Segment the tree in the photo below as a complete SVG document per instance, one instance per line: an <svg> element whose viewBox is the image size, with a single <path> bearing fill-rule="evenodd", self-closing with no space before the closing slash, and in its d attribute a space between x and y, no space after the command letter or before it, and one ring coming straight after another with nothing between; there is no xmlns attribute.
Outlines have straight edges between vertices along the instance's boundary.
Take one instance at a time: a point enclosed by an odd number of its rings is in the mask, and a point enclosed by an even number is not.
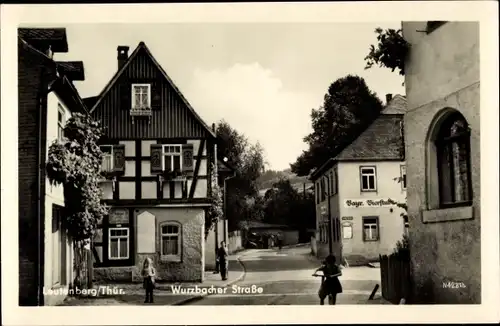
<svg viewBox="0 0 500 326"><path fill-rule="evenodd" d="M55 140L49 148L48 161L46 165L47 176L51 185L63 185L65 211L63 223L75 245L75 257L76 277L74 281L75 286L79 286L81 282L84 246L89 243L96 230L98 221L108 214L108 207L101 203L102 193L99 186L102 157L102 153L98 145L98 141L102 135L100 124L87 115L75 113L68 121L64 128L64 141Z"/></svg>
<svg viewBox="0 0 500 326"><path fill-rule="evenodd" d="M234 129L226 122L223 120L218 123L216 134L218 139L217 154L219 158L228 157L228 163L235 168L235 177L229 180L226 184L226 213L228 217L228 228L231 230L237 229L240 221L248 218L257 220L262 218L262 213L258 211L262 205L256 200L258 197L258 180L264 171L265 166L264 151L262 147L259 143L251 144L245 136Z"/></svg>
<svg viewBox="0 0 500 326"><path fill-rule="evenodd" d="M370 50L368 55L363 59L367 62L365 69L369 69L374 65L391 69L392 71L399 70L399 74L404 76L405 72L404 67L406 57L410 47L409 43L404 39L401 30L388 29L384 31L380 28L376 28L375 32L377 35L377 40L378 42L376 46L370 44Z"/></svg>
<svg viewBox="0 0 500 326"><path fill-rule="evenodd" d="M311 113L313 132L303 139L309 146L308 150L304 151L291 166L291 170L299 176L308 175L314 169L319 167L327 160L337 155L374 121L381 111L383 106L380 100L368 87L362 77L349 75L332 82L324 99L323 106L318 109L313 109Z"/></svg>
<svg viewBox="0 0 500 326"><path fill-rule="evenodd" d="M289 179L283 178L274 184L272 189L267 190L263 198L265 203L264 213L264 221L273 224L280 224L289 226L305 233L308 228L315 227L315 214L314 195L310 193L300 194L292 185Z"/></svg>

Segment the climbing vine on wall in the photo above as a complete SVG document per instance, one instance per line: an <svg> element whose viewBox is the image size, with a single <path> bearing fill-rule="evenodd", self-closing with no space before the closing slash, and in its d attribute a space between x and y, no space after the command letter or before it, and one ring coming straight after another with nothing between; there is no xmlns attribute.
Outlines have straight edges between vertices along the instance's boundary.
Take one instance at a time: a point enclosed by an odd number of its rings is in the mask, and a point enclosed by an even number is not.
<svg viewBox="0 0 500 326"><path fill-rule="evenodd" d="M51 185L62 185L64 193L64 200L65 204L63 225L74 242L75 246L75 261L76 277L73 284L78 288L81 281L81 276L84 256L83 251L84 246L88 244L97 227L97 223L108 213L108 208L101 203L101 190L99 186L102 153L97 142L102 135L100 124L87 115L76 113L65 124L63 140L56 140L49 146L48 160L46 164L47 176Z"/></svg>
<svg viewBox="0 0 500 326"><path fill-rule="evenodd" d="M217 224L219 220L223 218L223 195L222 190L218 184L217 180L217 176L212 172L211 187L211 198L210 196L211 204L207 211L205 222L205 239L208 235L209 231L213 229ZM216 171L213 163L211 171Z"/></svg>

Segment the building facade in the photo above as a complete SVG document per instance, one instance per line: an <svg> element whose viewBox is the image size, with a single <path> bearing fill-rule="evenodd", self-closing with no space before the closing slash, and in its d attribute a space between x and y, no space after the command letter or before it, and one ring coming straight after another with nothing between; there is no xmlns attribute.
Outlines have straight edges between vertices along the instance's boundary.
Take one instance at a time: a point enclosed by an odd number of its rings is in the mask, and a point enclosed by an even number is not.
<svg viewBox="0 0 500 326"><path fill-rule="evenodd" d="M403 36L411 46L409 56L405 64L405 82L408 104L408 111L405 121L408 180L408 213L410 221L410 244L415 303L481 303L480 170L480 74L479 51L479 22L432 22L403 22ZM459 284L458 288L448 286L449 282Z"/></svg>
<svg viewBox="0 0 500 326"><path fill-rule="evenodd" d="M50 185L45 173L45 164L48 158L49 146L55 141L64 140L64 125L74 112L86 113L86 109L72 81L84 81L83 62L66 62L54 61L58 53L68 52L68 47L65 28L19 28L18 33L18 59L19 167L19 305L54 305L63 301L65 297L64 293L70 288L74 278L72 241L64 226L64 199L62 186Z"/></svg>
<svg viewBox="0 0 500 326"><path fill-rule="evenodd" d="M329 160L312 174L311 179L315 182L318 232L317 243L318 256L323 257L330 251L329 242L333 243L333 253L345 260L351 265L358 265L377 260L380 254L390 254L408 230L407 218L403 209L396 204L406 202L406 169L404 159L404 144L402 128L406 99L398 94L393 98L388 94L388 104L380 116L353 142L334 158Z"/></svg>
<svg viewBox="0 0 500 326"><path fill-rule="evenodd" d="M101 148L104 154L102 170L106 178L102 180L103 201L111 207L110 215L103 219L93 240L94 266L94 279L99 280L141 281L141 268L146 257L152 258L157 268L158 279L166 281L203 281L205 266L205 213L211 202L212 176L217 173L216 138L214 131L204 123L155 59L145 44L141 42L129 57L127 46L118 46L117 51L117 72L98 97L86 99L92 106L91 115L104 126L106 134L101 141Z"/></svg>

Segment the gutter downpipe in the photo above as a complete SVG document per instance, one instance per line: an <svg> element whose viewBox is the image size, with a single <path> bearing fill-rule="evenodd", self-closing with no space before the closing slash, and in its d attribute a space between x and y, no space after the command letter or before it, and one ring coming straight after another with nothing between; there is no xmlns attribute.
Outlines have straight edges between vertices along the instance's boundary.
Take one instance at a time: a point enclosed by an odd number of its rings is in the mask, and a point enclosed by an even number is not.
<svg viewBox="0 0 500 326"><path fill-rule="evenodd" d="M38 134L37 145L38 149L37 162L37 206L36 210L38 247L37 254L37 303L40 307L44 305L44 296L43 292L44 284L44 275L45 229L45 211L44 213L45 203L42 199L43 193L41 188L43 183L42 181L45 176L43 164L44 161L42 156L43 152L42 146L46 145L41 141L44 139L43 134L45 129L46 117L47 100L47 96L50 91L45 89L48 87L46 78L47 68L43 67L41 70L40 83L40 87L37 101L38 107Z"/></svg>

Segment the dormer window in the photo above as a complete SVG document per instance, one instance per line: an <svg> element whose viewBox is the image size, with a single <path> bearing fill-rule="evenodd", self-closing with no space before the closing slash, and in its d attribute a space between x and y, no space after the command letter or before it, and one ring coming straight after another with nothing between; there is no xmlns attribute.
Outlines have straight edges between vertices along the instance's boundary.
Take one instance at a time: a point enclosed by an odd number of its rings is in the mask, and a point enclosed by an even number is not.
<svg viewBox="0 0 500 326"><path fill-rule="evenodd" d="M132 110L146 110L151 111L151 84L132 84Z"/></svg>

